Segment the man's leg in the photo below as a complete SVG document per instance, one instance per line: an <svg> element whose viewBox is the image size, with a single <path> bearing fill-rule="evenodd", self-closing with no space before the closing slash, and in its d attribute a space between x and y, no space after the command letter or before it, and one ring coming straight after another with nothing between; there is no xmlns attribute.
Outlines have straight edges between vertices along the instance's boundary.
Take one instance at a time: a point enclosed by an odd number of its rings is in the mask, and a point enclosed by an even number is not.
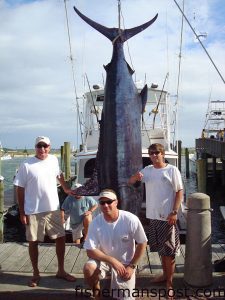
<svg viewBox="0 0 225 300"><path fill-rule="evenodd" d="M100 286L99 275L101 272L97 267L97 265L90 263L85 263L84 267L83 268L84 277L89 286L91 287L93 292L93 296L96 298L99 298L100 296Z"/></svg>
<svg viewBox="0 0 225 300"><path fill-rule="evenodd" d="M29 254L31 262L33 269L33 276L29 282L28 285L31 287L36 287L38 285L40 278L38 266L38 242L36 241L29 241Z"/></svg>
<svg viewBox="0 0 225 300"><path fill-rule="evenodd" d="M65 236L63 236L56 239L56 252L58 263L58 271L56 275L57 278L66 279L64 280L73 282L77 279L75 277L71 275L66 272L65 272L64 268L64 264L65 248Z"/></svg>
<svg viewBox="0 0 225 300"><path fill-rule="evenodd" d="M86 238L88 232L88 228L90 224L92 221L92 216L91 214L86 216L85 215L83 222L84 229L83 232L83 236L85 242Z"/></svg>
<svg viewBox="0 0 225 300"><path fill-rule="evenodd" d="M170 294L173 295L173 290L172 292L173 286L173 277L175 269L175 258L172 256L162 256L162 259L163 269L165 269L166 281L166 285L168 293L168 297L169 299L173 299L172 295L170 298ZM171 293L169 293L169 290L171 290Z"/></svg>

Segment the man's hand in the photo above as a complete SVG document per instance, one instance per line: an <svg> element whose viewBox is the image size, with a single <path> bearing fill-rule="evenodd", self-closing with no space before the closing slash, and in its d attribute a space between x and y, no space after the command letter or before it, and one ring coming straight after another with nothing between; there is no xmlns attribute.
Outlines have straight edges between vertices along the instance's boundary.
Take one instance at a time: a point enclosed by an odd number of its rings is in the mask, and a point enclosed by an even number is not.
<svg viewBox="0 0 225 300"><path fill-rule="evenodd" d="M126 276L126 267L120 262L116 259L114 258L112 258L111 262L110 262L112 267L113 267L118 274L121 278L125 278L123 277Z"/></svg>
<svg viewBox="0 0 225 300"><path fill-rule="evenodd" d="M28 216L24 214L20 214L20 220L23 225L25 225L29 224L28 217Z"/></svg>
<svg viewBox="0 0 225 300"><path fill-rule="evenodd" d="M177 221L177 214L174 214L170 213L167 218L168 224L171 225L175 225Z"/></svg>
<svg viewBox="0 0 225 300"><path fill-rule="evenodd" d="M127 267L126 265L126 273L122 278L126 281L130 280L132 276L132 275L135 271L136 270L132 268L128 265Z"/></svg>

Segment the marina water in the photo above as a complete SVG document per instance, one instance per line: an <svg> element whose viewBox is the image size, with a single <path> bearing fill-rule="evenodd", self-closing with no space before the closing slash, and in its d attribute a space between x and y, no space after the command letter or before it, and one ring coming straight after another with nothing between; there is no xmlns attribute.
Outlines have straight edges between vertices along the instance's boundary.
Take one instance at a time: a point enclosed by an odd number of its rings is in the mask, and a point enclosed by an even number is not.
<svg viewBox="0 0 225 300"><path fill-rule="evenodd" d="M225 205L225 201L224 192L221 188L217 187L209 191L210 199L211 197L212 217L212 243L225 243L225 223L219 210L219 206ZM1 174L4 178L4 187L5 191L13 189L13 179L15 175L16 171L21 163L27 158L23 157L16 157L10 160L1 161ZM24 229L20 221L12 222L9 220L5 220L4 229L4 241L7 242L24 242L25 240L24 233ZM190 179L185 177L185 170L184 157L182 157L182 176L184 181L186 198L188 195L197 191L197 183L195 174L190 175ZM74 176L75 164L75 160L73 156L71 159L71 172Z"/></svg>

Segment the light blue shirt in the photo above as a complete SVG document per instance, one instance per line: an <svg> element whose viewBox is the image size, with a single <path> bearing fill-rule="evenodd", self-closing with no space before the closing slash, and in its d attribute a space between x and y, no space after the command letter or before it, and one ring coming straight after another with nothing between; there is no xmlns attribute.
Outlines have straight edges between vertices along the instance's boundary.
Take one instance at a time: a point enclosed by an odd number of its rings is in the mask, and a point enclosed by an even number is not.
<svg viewBox="0 0 225 300"><path fill-rule="evenodd" d="M74 225L80 224L83 220L83 216L86 211L90 210L93 206L98 205L98 203L94 198L87 196L83 196L82 198L78 199L77 200L74 196L68 195L70 196L67 196L62 205L61 209L63 209L67 215L68 213L70 217L70 225L72 229L76 226Z"/></svg>

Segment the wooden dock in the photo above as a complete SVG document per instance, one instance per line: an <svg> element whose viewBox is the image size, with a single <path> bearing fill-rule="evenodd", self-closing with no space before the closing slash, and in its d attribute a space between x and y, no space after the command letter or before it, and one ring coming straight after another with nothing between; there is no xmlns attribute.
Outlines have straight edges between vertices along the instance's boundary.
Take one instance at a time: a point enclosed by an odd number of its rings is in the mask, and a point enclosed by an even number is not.
<svg viewBox="0 0 225 300"><path fill-rule="evenodd" d="M86 251L77 247L72 244L66 244L65 263L65 270L77 277L77 281L74 283L67 282L63 280L55 278L57 267L57 262L54 244L40 244L39 249L39 268L41 273L41 277L40 285L36 288L31 288L26 285L32 273L32 268L29 257L27 243L4 243L0 245L0 299L25 299L28 295L30 300L35 299L60 299L64 296L68 299L81 299L90 298L90 295L85 294L84 291L87 287L84 282L82 270L84 264L87 259ZM143 299L165 299L161 294L165 292L164 286L150 283L150 279L157 273L162 272L162 267L160 258L157 253L148 250L139 263L137 271L137 289L156 289L158 294L153 297L146 296L136 298ZM206 290L202 289L203 294L207 291L209 297L196 298L184 297L184 294L176 299L225 299L225 273L213 273L213 284ZM185 245L181 246L181 255L176 258L176 271L174 279L174 288L183 292L188 291L189 295L195 295L197 288L190 287L185 284L183 279L185 250ZM225 244L212 244L212 261L222 258L225 254ZM219 297L215 298L214 291L222 288L223 294L223 298Z"/></svg>

